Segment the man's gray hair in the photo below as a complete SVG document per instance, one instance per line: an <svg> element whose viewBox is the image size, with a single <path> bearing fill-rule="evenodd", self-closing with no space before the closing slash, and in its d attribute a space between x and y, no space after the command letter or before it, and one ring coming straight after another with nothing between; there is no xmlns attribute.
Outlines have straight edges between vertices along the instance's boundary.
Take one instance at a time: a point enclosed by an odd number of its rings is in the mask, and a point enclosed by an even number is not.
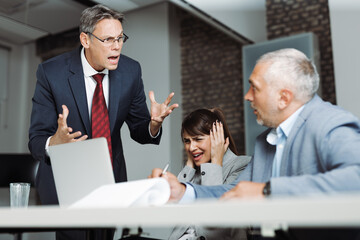
<svg viewBox="0 0 360 240"><path fill-rule="evenodd" d="M295 49L289 48L266 53L256 62L263 64L270 64L264 76L265 81L274 89L287 88L293 92L295 99L305 102L309 101L315 94L319 86L319 77L315 65L307 58L305 54Z"/></svg>
<svg viewBox="0 0 360 240"><path fill-rule="evenodd" d="M124 19L124 15L121 13L113 10L105 6L99 4L92 7L85 9L82 13L80 19L80 23L79 30L81 34L81 32L88 33L92 33L95 29L96 24L101 20L104 19L116 19L120 21L122 23Z"/></svg>

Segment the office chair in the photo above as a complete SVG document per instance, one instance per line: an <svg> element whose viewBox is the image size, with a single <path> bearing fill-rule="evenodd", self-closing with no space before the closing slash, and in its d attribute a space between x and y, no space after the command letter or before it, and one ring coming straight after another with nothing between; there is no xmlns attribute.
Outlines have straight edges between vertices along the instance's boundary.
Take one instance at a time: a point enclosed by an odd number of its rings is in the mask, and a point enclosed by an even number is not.
<svg viewBox="0 0 360 240"><path fill-rule="evenodd" d="M34 160L30 154L16 154L0 153L0 187L4 187L8 188L10 183L15 182L27 182L32 184L30 185L34 188L35 180L39 163L38 161Z"/></svg>
<svg viewBox="0 0 360 240"><path fill-rule="evenodd" d="M30 194L35 196L35 202L38 203L38 199L36 189L34 188L35 184L35 180L38 168L39 162L33 159L30 154L18 154L0 153L0 188L9 188L9 184L13 182L26 182L30 183L32 188L31 191L35 190L35 194ZM22 240L22 233L13 233L16 240Z"/></svg>

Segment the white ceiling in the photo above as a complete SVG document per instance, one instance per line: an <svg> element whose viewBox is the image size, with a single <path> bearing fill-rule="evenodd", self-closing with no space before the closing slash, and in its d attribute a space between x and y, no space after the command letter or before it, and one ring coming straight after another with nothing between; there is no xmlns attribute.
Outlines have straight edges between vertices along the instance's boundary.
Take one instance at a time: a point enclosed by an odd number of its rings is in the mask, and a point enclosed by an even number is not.
<svg viewBox="0 0 360 240"><path fill-rule="evenodd" d="M1 13L0 20L0 37L6 40L9 40L15 43L23 43L34 40L45 35L52 34L67 30L72 28L78 24L79 15L86 6L84 6L76 2L68 0L0 0L0 6Z"/></svg>
<svg viewBox="0 0 360 240"><path fill-rule="evenodd" d="M80 14L88 6L73 0L0 0L0 38L17 44L21 44L38 39L49 34L55 34L78 27ZM100 3L115 9L119 11L124 12L159 2L164 1L165 0L95 0L94 3Z"/></svg>
<svg viewBox="0 0 360 240"><path fill-rule="evenodd" d="M93 0L93 1L104 5L121 12L125 12L150 5L157 3L167 1L165 0Z"/></svg>
<svg viewBox="0 0 360 240"><path fill-rule="evenodd" d="M15 43L22 44L50 34L54 34L78 27L79 21L79 17L82 11L89 6L79 3L87 0L78 1L72 0L0 0L0 39L4 39ZM140 7L143 7L165 1L170 1L174 3L178 2L182 4L186 2L194 6L211 15L214 10L223 11L229 10L234 11L256 11L258 10L265 11L265 0L180 0L91 0L95 3L100 3L122 12L130 11ZM337 1L338 8L360 8L360 1L348 0Z"/></svg>
<svg viewBox="0 0 360 240"><path fill-rule="evenodd" d="M234 11L252 11L265 10L265 0L220 0L222 1L216 0L185 0L189 3L201 9L206 11L209 10L225 11L229 10Z"/></svg>

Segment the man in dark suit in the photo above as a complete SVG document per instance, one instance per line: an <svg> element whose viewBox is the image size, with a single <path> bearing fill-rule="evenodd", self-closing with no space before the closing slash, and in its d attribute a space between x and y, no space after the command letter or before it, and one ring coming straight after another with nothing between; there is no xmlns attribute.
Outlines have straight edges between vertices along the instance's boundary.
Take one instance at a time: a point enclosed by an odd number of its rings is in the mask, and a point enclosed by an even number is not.
<svg viewBox="0 0 360 240"><path fill-rule="evenodd" d="M114 174L116 182L126 181L127 177L120 133L121 128L124 122L128 125L132 139L142 144L150 143L159 145L161 134L161 127L163 120L179 105L175 104L169 106L174 93L168 96L164 103L160 104L155 101L154 93L150 91L149 95L151 102L151 117L147 108L140 66L138 62L126 56L120 54L124 43L127 39L122 26L123 15L104 6L98 5L83 11L80 21L80 40L82 47L48 60L39 65L37 72L37 82L35 92L32 100L33 104L29 134L29 148L34 158L40 161L36 182L41 204L58 204L53 175L47 151L48 146L65 143L85 140L93 137L91 118L94 92L98 83L94 79L94 75L99 73L104 74L102 85L105 100L108 111L108 119L111 139L110 143Z"/></svg>

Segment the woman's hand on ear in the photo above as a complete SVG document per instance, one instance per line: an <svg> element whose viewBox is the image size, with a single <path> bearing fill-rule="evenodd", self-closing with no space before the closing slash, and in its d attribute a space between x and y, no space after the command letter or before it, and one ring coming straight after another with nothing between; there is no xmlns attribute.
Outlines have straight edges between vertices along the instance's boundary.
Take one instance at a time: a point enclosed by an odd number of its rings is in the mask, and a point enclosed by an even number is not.
<svg viewBox="0 0 360 240"><path fill-rule="evenodd" d="M221 165L222 167L223 157L229 145L229 140L228 138L224 139L224 133L223 124L217 121L213 123L212 130L210 131L211 149L211 163Z"/></svg>
<svg viewBox="0 0 360 240"><path fill-rule="evenodd" d="M190 158L190 154L191 153L187 152L187 157L186 166L188 166L192 168L195 168L194 163L191 157Z"/></svg>

